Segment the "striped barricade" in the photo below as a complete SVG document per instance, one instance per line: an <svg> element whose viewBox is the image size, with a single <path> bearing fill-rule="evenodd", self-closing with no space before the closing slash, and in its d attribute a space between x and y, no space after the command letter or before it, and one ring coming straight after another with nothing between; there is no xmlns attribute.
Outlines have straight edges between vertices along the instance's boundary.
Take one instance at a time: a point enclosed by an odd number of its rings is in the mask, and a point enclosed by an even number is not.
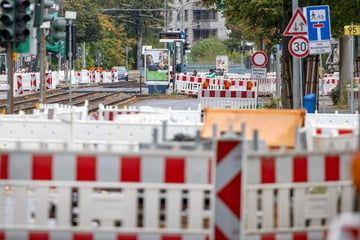
<svg viewBox="0 0 360 240"><path fill-rule="evenodd" d="M202 89L198 97L202 109L209 107L210 108L224 108L241 109L239 108L246 109L255 109L257 106L257 99L255 91L244 91L222 90L212 90Z"/></svg>
<svg viewBox="0 0 360 240"><path fill-rule="evenodd" d="M319 94L322 95L330 95L332 90L339 84L339 73L336 73L332 74L324 74L324 78L319 80Z"/></svg>
<svg viewBox="0 0 360 240"><path fill-rule="evenodd" d="M0 151L0 177L1 181L0 196L0 239L9 240L20 239L29 240L86 239L107 240L130 239L151 239L158 240L171 239L192 240L210 240L212 225L211 205L212 201L212 177L211 170L213 151L200 147L186 150L173 146L173 149L157 149L143 150L141 155L127 154L90 153L56 152Z"/></svg>
<svg viewBox="0 0 360 240"><path fill-rule="evenodd" d="M31 78L30 81L30 90L32 93L37 92L38 87L37 82L36 75L35 73L31 73L30 78Z"/></svg>
<svg viewBox="0 0 360 240"><path fill-rule="evenodd" d="M199 90L200 89L202 84L205 80L205 78L199 77L190 76L184 75L175 75L175 91L181 93L186 94L190 94L197 95Z"/></svg>
<svg viewBox="0 0 360 240"><path fill-rule="evenodd" d="M15 75L16 81L16 95L23 95L24 93L23 84L22 75Z"/></svg>
<svg viewBox="0 0 360 240"><path fill-rule="evenodd" d="M330 223L338 213L351 211L355 200L355 194L349 172L353 152L336 152L329 150L325 152L295 152L275 151L271 152L259 151L249 152L244 167L244 199L243 210L245 214L244 221L244 239L299 239L324 240Z"/></svg>

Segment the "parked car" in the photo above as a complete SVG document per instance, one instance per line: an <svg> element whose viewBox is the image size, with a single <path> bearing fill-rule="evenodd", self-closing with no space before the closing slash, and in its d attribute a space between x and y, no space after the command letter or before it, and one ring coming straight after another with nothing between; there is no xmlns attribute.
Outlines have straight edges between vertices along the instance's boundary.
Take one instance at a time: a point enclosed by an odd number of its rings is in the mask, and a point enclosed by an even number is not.
<svg viewBox="0 0 360 240"><path fill-rule="evenodd" d="M113 67L115 68L118 74L118 80L123 80L128 81L128 72L125 66L117 66Z"/></svg>

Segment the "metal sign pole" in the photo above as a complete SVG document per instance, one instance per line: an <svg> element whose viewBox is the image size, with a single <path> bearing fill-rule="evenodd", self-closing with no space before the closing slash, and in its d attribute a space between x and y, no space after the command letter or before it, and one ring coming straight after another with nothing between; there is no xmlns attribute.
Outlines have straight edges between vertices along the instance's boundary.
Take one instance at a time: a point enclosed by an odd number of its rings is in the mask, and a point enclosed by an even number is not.
<svg viewBox="0 0 360 240"><path fill-rule="evenodd" d="M294 56L292 57L293 63L292 62L293 70L293 79L292 83L293 101L293 109L299 109L300 107L300 93L301 89L300 84L301 79L300 78L300 70L299 68L300 64L300 60L301 59ZM294 15L296 11L298 8L298 0L292 0L292 14Z"/></svg>
<svg viewBox="0 0 360 240"><path fill-rule="evenodd" d="M14 70L13 51L13 43L11 42L10 41L7 45L7 51L8 57L7 55L8 67L7 77L8 85L8 100L7 113L12 114L14 111Z"/></svg>

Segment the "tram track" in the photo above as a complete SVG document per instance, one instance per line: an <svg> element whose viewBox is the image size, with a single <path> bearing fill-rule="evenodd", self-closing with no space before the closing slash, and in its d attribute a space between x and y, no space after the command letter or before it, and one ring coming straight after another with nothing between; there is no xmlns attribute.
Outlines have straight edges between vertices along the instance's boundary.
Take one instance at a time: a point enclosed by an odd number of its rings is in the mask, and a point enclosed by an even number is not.
<svg viewBox="0 0 360 240"><path fill-rule="evenodd" d="M84 105L87 100L88 103L89 112L93 112L98 110L98 105L101 103L105 105L113 105L122 104L135 97L135 93L128 93L125 91L114 91L113 88L135 88L147 87L144 85L140 86L138 82L129 80L131 81L126 81L111 83L73 86L70 95L68 86L63 86L57 89L46 91L45 104L63 104L70 105L70 97L72 106L79 106ZM39 102L39 92L35 93L32 93L20 96L14 98L13 108L15 113L22 111L29 113L34 110ZM0 109L6 108L8 100L4 99L0 101ZM82 88L89 88L92 90L86 91L77 91ZM99 92L93 90L99 87ZM108 87L109 91L105 91Z"/></svg>

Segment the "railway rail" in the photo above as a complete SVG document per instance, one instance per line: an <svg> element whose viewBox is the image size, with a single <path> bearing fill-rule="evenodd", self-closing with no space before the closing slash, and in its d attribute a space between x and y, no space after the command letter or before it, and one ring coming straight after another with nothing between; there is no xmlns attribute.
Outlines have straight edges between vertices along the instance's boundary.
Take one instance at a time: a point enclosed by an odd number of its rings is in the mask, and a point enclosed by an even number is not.
<svg viewBox="0 0 360 240"><path fill-rule="evenodd" d="M134 98L136 94L128 92L124 90L114 91L113 88L125 89L128 88L139 88L139 94L141 95L140 89L146 87L146 85L140 85L136 80L132 81L125 81L113 83L108 83L73 86L71 93L71 106L80 106L84 104L86 100L89 102L88 108L90 112L97 111L100 103L107 105L113 105L122 104ZM19 111L30 112L36 108L37 103L39 103L39 92L19 96L14 98L14 113L18 113ZM46 91L45 103L50 104L70 104L69 86L63 85L58 88L58 89ZM0 100L0 109L3 109L7 107L7 99ZM88 92L83 91L79 92L80 88L91 88L92 90ZM101 91L93 91L97 88L101 89ZM105 90L109 87L109 91Z"/></svg>

